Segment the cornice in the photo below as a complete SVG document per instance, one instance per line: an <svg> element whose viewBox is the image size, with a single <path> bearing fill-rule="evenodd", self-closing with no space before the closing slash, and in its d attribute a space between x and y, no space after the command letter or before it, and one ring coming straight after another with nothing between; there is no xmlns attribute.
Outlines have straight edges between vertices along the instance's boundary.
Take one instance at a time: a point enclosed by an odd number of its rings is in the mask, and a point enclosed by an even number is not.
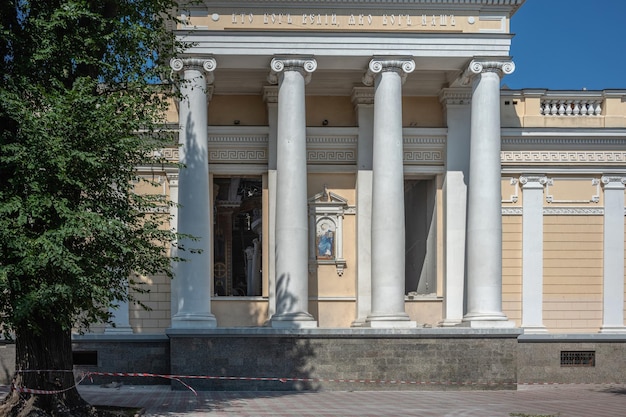
<svg viewBox="0 0 626 417"><path fill-rule="evenodd" d="M214 0L204 0L203 2L206 6L239 7L243 5L247 5L257 7L285 6L304 7L321 7L336 6L353 7L393 7L404 6L438 8L481 8L485 7L500 8L510 8L514 13L526 0L254 0L236 1ZM197 7L197 3L181 1L182 4L189 3Z"/></svg>

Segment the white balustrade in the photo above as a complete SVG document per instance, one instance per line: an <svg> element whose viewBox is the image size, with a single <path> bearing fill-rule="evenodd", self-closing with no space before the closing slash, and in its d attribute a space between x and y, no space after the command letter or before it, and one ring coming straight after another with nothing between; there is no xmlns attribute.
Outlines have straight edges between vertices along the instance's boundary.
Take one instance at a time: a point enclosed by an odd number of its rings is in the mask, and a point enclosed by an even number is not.
<svg viewBox="0 0 626 417"><path fill-rule="evenodd" d="M542 99L541 104L540 113L545 116L599 116L602 112L602 100L592 99Z"/></svg>

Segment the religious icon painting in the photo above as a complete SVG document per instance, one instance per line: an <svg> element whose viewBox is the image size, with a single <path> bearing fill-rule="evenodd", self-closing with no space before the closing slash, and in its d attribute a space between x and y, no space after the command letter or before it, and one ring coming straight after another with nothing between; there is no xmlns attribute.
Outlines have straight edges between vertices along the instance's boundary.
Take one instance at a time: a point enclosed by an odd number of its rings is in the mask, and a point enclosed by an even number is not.
<svg viewBox="0 0 626 417"><path fill-rule="evenodd" d="M335 257L335 239L336 227L335 223L331 218L324 217L317 220L316 231L316 258L319 260L333 260Z"/></svg>

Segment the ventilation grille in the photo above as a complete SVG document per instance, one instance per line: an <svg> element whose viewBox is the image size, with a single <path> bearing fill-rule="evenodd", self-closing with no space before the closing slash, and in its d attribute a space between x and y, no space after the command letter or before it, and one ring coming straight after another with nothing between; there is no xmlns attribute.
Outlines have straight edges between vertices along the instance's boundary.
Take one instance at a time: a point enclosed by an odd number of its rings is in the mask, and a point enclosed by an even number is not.
<svg viewBox="0 0 626 417"><path fill-rule="evenodd" d="M562 367L595 367L595 351L560 351L560 363Z"/></svg>
<svg viewBox="0 0 626 417"><path fill-rule="evenodd" d="M98 351L72 351L73 360L73 364L79 366L98 366Z"/></svg>

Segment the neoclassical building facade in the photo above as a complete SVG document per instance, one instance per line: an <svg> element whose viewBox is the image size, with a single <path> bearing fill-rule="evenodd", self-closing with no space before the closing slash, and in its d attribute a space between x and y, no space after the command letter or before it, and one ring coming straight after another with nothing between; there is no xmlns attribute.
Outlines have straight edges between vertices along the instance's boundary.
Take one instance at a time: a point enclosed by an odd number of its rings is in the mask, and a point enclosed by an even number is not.
<svg viewBox="0 0 626 417"><path fill-rule="evenodd" d="M165 372L302 374L302 368L283 370L284 362L273 362L285 352L296 352L310 375L418 378L441 356L448 359L430 374L461 383L496 380L502 384L547 380L604 382L624 375L623 357L615 356L626 342L624 321L626 138L626 89L595 91L509 90L505 78L513 72L511 19L524 0L270 0L181 2L175 34L190 47L171 62L172 82L182 93L167 116L180 144L162 152L182 168L139 167L140 174L157 180L159 186L138 191L166 193L177 205L171 209L171 227L198 240L183 240L185 262L174 265L176 278L144 277L150 292L136 296L152 310L123 305L115 313L115 325L76 339L77 349L99 350L106 341L137 343L153 340L168 358ZM602 356L603 370L576 375L558 365L581 349ZM369 363L372 348L400 362L396 370L374 364L352 369L350 363ZM257 364L238 369L241 357L258 357ZM406 342L420 351L418 365ZM101 369L119 370L101 358Z"/></svg>
<svg viewBox="0 0 626 417"><path fill-rule="evenodd" d="M172 210L172 227L199 240L180 243L202 251L183 255L190 260L176 265L176 277L171 283L156 276L145 301L154 308L150 313L131 307L117 327L140 333L162 333L169 329L264 326L274 328L421 328L426 327L521 328L527 333L624 332L624 197L626 142L626 90L584 91L508 90L505 75L512 73L510 18L524 1L301 1L206 1L199 5L181 5L177 36L192 46L171 63L173 81L180 87L181 100L173 104L170 119L179 136L179 147L165 150L167 157L184 165L179 171L145 167L145 175L160 175L164 192L180 205Z"/></svg>

